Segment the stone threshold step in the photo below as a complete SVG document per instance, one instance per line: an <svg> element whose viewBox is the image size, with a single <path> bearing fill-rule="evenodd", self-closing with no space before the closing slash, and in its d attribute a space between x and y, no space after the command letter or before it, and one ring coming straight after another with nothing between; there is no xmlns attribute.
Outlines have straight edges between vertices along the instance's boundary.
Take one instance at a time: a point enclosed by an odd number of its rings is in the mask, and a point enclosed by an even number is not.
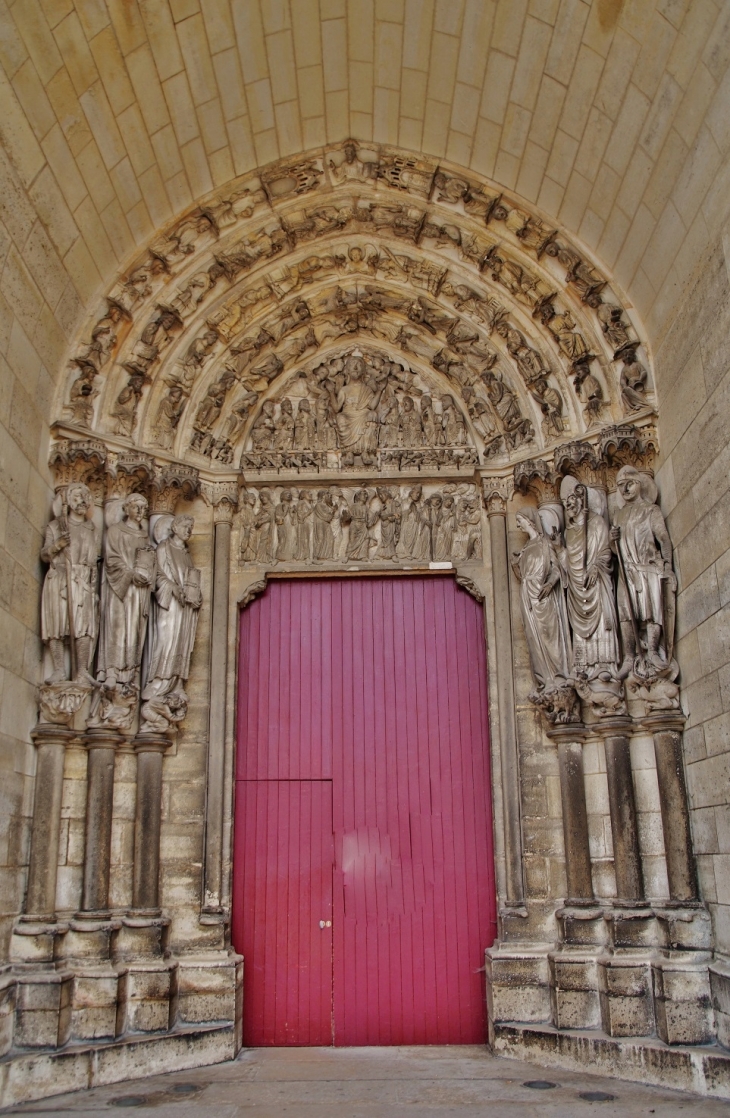
<svg viewBox="0 0 730 1118"><path fill-rule="evenodd" d="M135 1035L95 1044L71 1045L55 1051L9 1054L0 1061L0 1108L74 1091L172 1071L185 1070L223 1062L234 1058L240 1046L233 1023L228 1025L197 1026L155 1035Z"/></svg>
<svg viewBox="0 0 730 1118"><path fill-rule="evenodd" d="M595 1074L685 1091L722 1099L730 1099L730 1052L718 1046L669 1046L656 1037L622 1038L612 1037L598 1030L561 1030L546 1024L503 1023L492 1025L492 1049L495 1054L573 1071L589 1068Z"/></svg>

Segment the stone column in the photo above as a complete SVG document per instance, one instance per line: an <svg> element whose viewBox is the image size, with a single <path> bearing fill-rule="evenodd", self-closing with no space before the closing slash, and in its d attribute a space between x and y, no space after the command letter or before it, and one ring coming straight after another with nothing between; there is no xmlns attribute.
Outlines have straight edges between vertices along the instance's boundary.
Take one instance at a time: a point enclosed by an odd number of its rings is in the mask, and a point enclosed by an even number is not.
<svg viewBox="0 0 730 1118"><path fill-rule="evenodd" d="M214 564L211 621L210 685L203 896L203 911L214 916L223 912L223 884L222 873L223 851L226 712L228 661L229 591L231 531L232 518L237 504L237 493L228 487L212 485L204 491L214 508Z"/></svg>
<svg viewBox="0 0 730 1118"><path fill-rule="evenodd" d="M583 760L583 744L585 730L582 724L553 725L547 735L557 743L559 765L568 897L565 902L568 906L594 903L585 792Z"/></svg>
<svg viewBox="0 0 730 1118"><path fill-rule="evenodd" d="M97 919L108 917L108 904L115 759L116 750L123 740L121 734L113 728L95 727L87 731L83 740L88 752L87 799L83 881L81 910L77 918Z"/></svg>
<svg viewBox="0 0 730 1118"><path fill-rule="evenodd" d="M40 724L32 734L37 756L28 881L25 907L27 920L54 921L59 847L64 765L66 746L77 735L66 727Z"/></svg>
<svg viewBox="0 0 730 1118"><path fill-rule="evenodd" d="M495 622L496 688L498 699L504 836L506 871L506 908L516 908L524 906L524 896L519 769L515 715L512 630L506 522L508 489L499 484L499 480L483 479L486 509L489 520Z"/></svg>
<svg viewBox="0 0 730 1118"><path fill-rule="evenodd" d="M644 900L644 889L631 762L629 733L630 725L626 720L603 718L594 730L604 739L617 894L617 901L621 903L636 904Z"/></svg>
<svg viewBox="0 0 730 1118"><path fill-rule="evenodd" d="M134 844L133 895L132 907L134 914L153 918L160 915L159 900L160 839L161 821L162 765L164 753L172 745L168 737L150 734L138 734L133 743L137 758L137 783Z"/></svg>
<svg viewBox="0 0 730 1118"><path fill-rule="evenodd" d="M688 802L683 761L682 738L684 719L680 712L666 711L647 716L643 721L644 727L653 734L670 896L672 901L691 904L698 901L696 870L692 844Z"/></svg>

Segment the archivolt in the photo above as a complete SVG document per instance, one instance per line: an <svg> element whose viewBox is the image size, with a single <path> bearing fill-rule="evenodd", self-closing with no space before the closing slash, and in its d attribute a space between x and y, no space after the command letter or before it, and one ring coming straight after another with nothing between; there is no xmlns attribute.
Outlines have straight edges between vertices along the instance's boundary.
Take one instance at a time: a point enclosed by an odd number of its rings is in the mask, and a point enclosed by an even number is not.
<svg viewBox="0 0 730 1118"><path fill-rule="evenodd" d="M496 382L513 395L534 433L531 439L501 443L495 461L519 458L631 416L632 422L650 422L653 412L647 353L639 322L591 260L523 203L448 165L436 166L406 152L353 143L309 153L294 163L273 165L218 192L160 234L104 299L104 307L76 352L57 410L59 426L69 431L81 428L146 448L160 447L159 416L171 412L174 426L163 449L179 458L195 461L195 421L205 395L220 399L211 438L221 440L232 409L247 395L253 402L230 456L238 453L260 408L300 366L310 369L344 344L376 345L396 361L440 379L470 413L480 397L498 425L502 420L488 389Z"/></svg>

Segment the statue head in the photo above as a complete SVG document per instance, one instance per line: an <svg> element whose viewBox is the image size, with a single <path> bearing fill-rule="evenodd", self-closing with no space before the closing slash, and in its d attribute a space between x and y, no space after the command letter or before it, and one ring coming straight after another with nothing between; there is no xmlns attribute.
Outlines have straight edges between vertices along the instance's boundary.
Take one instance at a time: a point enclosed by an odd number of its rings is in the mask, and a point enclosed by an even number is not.
<svg viewBox="0 0 730 1118"><path fill-rule="evenodd" d="M649 474L641 471L630 465L621 467L617 475L617 489L624 503L632 503L636 501L643 501L652 505L656 500L657 493L656 484Z"/></svg>
<svg viewBox="0 0 730 1118"><path fill-rule="evenodd" d="M148 509L148 503L146 498L140 493L132 493L122 502L122 509L127 520L139 525L146 516Z"/></svg>
<svg viewBox="0 0 730 1118"><path fill-rule="evenodd" d="M292 404L291 400L287 396L281 400L281 405L280 405L282 413L292 415Z"/></svg>
<svg viewBox="0 0 730 1118"><path fill-rule="evenodd" d="M531 538L544 534L543 526L537 509L531 506L528 506L518 511L516 518L517 527Z"/></svg>
<svg viewBox="0 0 730 1118"><path fill-rule="evenodd" d="M87 515L92 505L93 501L92 495L88 487L82 483L73 483L68 486L66 493L66 503L70 512L83 516Z"/></svg>
<svg viewBox="0 0 730 1118"><path fill-rule="evenodd" d="M411 499L415 502L420 501L422 494L422 485L416 485L411 488L409 492Z"/></svg>
<svg viewBox="0 0 730 1118"><path fill-rule="evenodd" d="M403 405L404 411L409 412L414 411L414 402L412 398L406 395L403 400Z"/></svg>
<svg viewBox="0 0 730 1118"><path fill-rule="evenodd" d="M184 542L190 539L194 525L194 521L193 517L187 514L182 514L174 517L170 529L171 535L176 537Z"/></svg>
<svg viewBox="0 0 730 1118"><path fill-rule="evenodd" d="M587 507L587 491L585 486L581 484L576 484L572 490L567 495L564 502L567 518L571 523L575 521Z"/></svg>

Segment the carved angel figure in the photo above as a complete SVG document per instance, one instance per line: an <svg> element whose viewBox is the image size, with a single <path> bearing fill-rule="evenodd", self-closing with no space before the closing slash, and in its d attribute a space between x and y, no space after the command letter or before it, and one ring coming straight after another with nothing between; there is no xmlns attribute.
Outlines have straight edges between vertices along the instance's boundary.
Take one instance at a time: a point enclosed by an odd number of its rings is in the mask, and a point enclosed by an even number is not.
<svg viewBox="0 0 730 1118"><path fill-rule="evenodd" d="M517 513L517 525L529 538L519 553L514 556L512 567L520 583L520 595L521 611L533 675L540 689L551 689L565 683L571 674L571 652L570 637L563 585L565 579L552 542L547 536L537 509L528 506Z"/></svg>
<svg viewBox="0 0 730 1118"><path fill-rule="evenodd" d="M147 674L147 683L142 693L141 732L160 731L162 720L171 723L181 720L188 706L184 686L189 674L191 657L194 645L199 611L202 603L200 571L193 566L187 544L194 526L193 517L182 515L172 518L162 517L155 526L155 534L160 540L157 547L155 582L151 613L150 659Z"/></svg>
<svg viewBox="0 0 730 1118"><path fill-rule="evenodd" d="M62 682L66 677L64 662L64 645L68 641L71 647L72 677L82 681L88 674L99 627L99 612L96 579L98 544L96 530L89 517L94 502L87 485L70 484L65 495L67 512L50 521L46 531L40 558L50 565L43 586L41 609L41 636L50 649L53 671L47 682Z"/></svg>

